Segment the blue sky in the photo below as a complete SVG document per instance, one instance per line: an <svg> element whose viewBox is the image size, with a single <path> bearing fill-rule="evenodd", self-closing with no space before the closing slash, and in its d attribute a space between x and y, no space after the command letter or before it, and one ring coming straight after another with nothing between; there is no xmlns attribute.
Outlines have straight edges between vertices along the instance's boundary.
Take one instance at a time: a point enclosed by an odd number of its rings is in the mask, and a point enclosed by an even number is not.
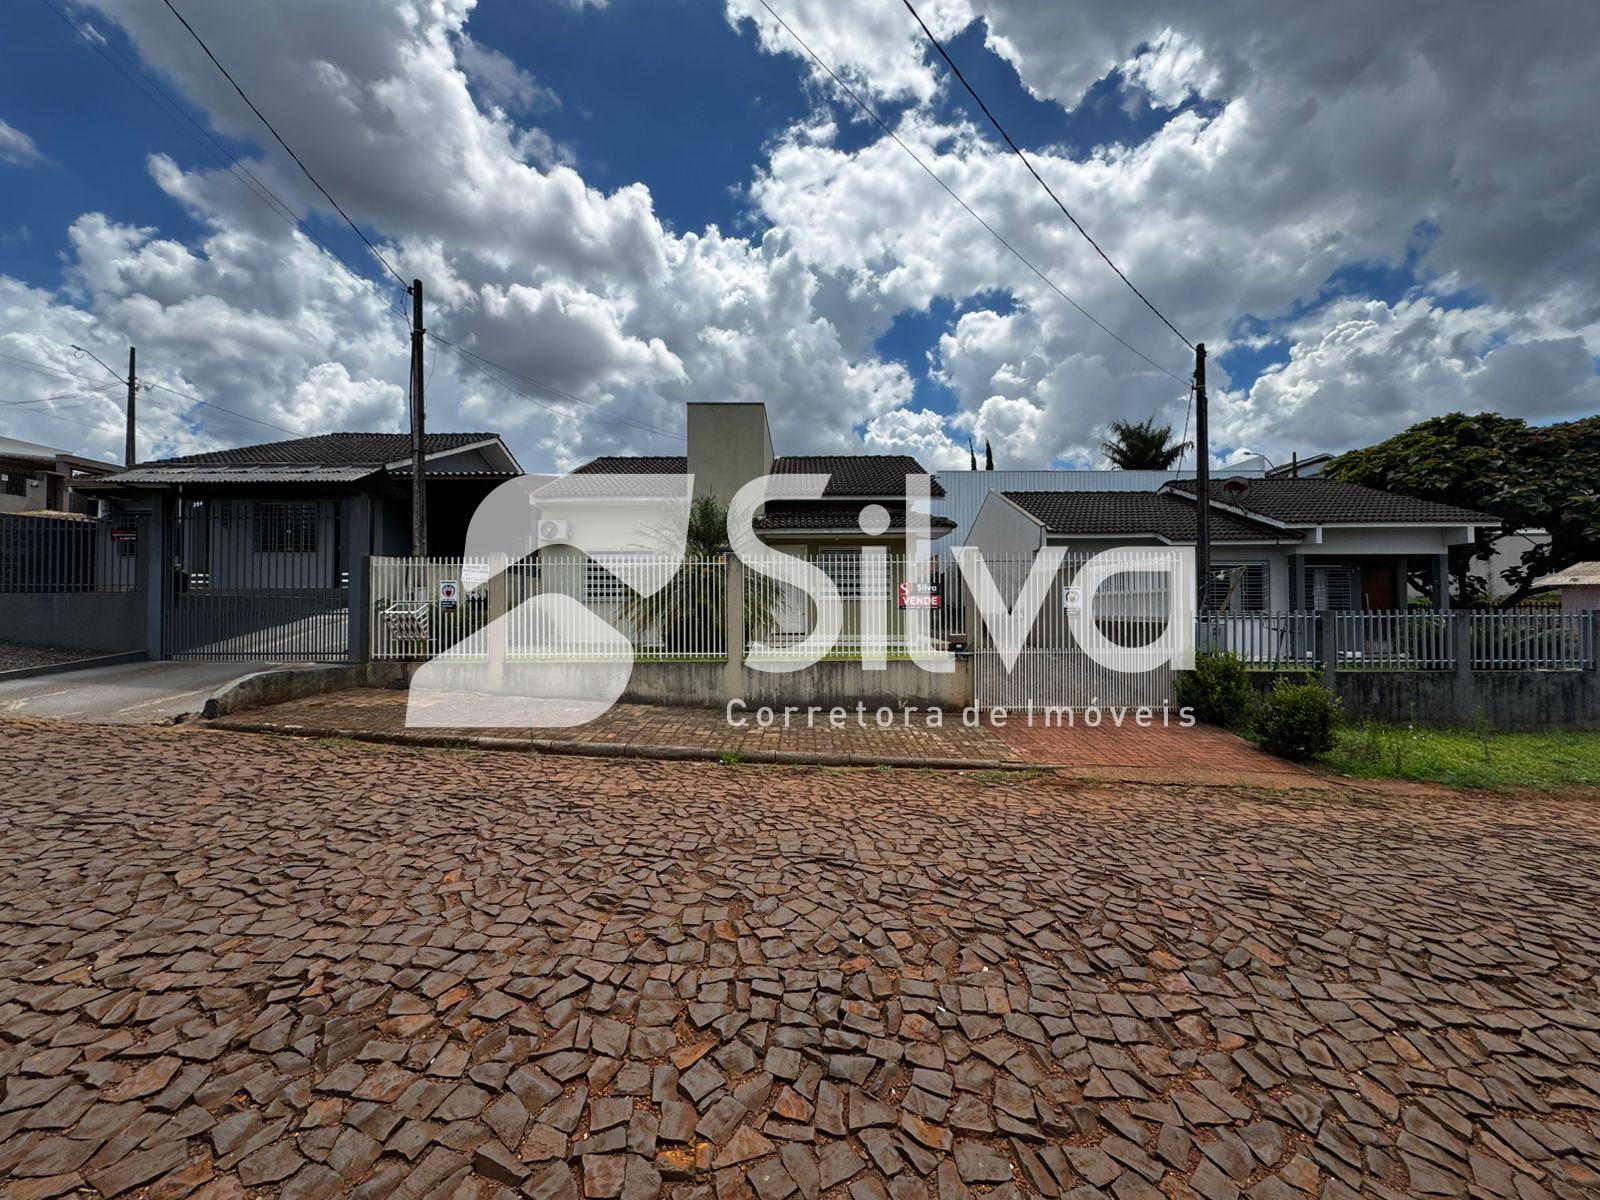
<svg viewBox="0 0 1600 1200"><path fill-rule="evenodd" d="M864 446L954 462L987 436L1012 466L1089 465L1110 416L1183 418L1182 392L1111 343L1036 282L918 173L782 33L745 19L749 0L550 0L443 7L421 26L377 0L342 24L290 6L270 28L235 8L190 0L194 21L368 232L410 271L442 273L434 325L551 388L537 408L451 363L438 373L442 419L501 423L529 461L552 466L592 449L664 450L637 428L680 429L683 399L766 399L795 449ZM1556 416L1594 407L1594 353L1576 303L1548 302L1588 283L1552 267L1542 281L1511 276L1513 248L1466 246L1476 181L1401 167L1455 137L1456 172L1470 159L1467 128L1427 103L1428 71L1379 83L1419 91L1417 128L1371 129L1367 75L1334 78L1289 28L1240 59L1224 14L1139 21L1108 12L1060 14L1018 1L969 10L957 0L924 7L974 84L1118 261L1179 324L1214 347L1219 455L1245 445L1272 453L1343 447L1385 412L1390 424L1452 407L1514 407L1488 358L1519 341L1549 360ZM26 296L0 350L59 368L62 340L94 330L103 349L139 339L176 384L285 428L323 428L328 420L395 424L404 341L327 281L261 274L277 243L288 273L295 234L265 231L229 182L207 183L219 141L305 210L304 223L383 288L387 275L238 107L158 5L55 2L106 39L98 52L42 0L14 5L1 63L0 272ZM1181 375L1189 356L1082 245L915 33L873 8L790 1L787 17L1004 233L1098 317ZM45 376L0 369L0 392L29 437L70 442L76 421L106 428L90 444L115 444L114 412L95 399L36 404ZM152 445L168 451L243 439L253 428L212 409L151 419ZM1557 167L1534 146L1507 146L1488 113L1472 136L1545 178L1544 200L1584 186L1593 162ZM270 382L251 370L250 318L270 311L274 345L300 344ZM1553 216L1543 235L1586 247L1589 231ZM538 220L541 203L570 215L570 244ZM1431 54L1476 54L1487 29ZM1060 47L1039 32L1053 21L1079 22ZM196 313L218 320L216 339L196 344ZM1378 35L1329 25L1322 44ZM515 197L463 196L456 177ZM1284 113L1299 72L1306 113ZM390 88L410 86L417 109L403 113ZM381 177L360 157L382 144Z"/></svg>

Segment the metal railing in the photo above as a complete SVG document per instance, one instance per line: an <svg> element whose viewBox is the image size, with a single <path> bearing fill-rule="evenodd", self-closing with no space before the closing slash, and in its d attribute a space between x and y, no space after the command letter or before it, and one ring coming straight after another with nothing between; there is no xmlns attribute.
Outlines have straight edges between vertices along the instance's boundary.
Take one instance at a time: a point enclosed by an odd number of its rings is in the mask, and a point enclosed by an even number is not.
<svg viewBox="0 0 1600 1200"><path fill-rule="evenodd" d="M1519 610L1504 612L1475 612L1460 614L1470 620L1473 670L1537 669L1548 670L1584 669L1595 662L1594 623L1589 614L1572 612Z"/></svg>
<svg viewBox="0 0 1600 1200"><path fill-rule="evenodd" d="M1197 651L1236 654L1250 669L1280 671L1314 669L1330 658L1337 670L1448 670L1456 668L1465 637L1472 670L1582 670L1596 663L1595 626L1591 614L1549 611L1429 611L1407 610L1204 614L1198 619ZM1330 620L1329 633L1318 632L1324 614Z"/></svg>
<svg viewBox="0 0 1600 1200"><path fill-rule="evenodd" d="M133 516L99 518L87 517L40 516L25 514L0 514L0 593L128 592L136 587L137 555L142 520Z"/></svg>
<svg viewBox="0 0 1600 1200"><path fill-rule="evenodd" d="M1196 648L1198 652L1229 653L1237 656L1252 670L1308 670L1316 665L1317 615L1313 612L1283 612L1207 613L1199 617Z"/></svg>
<svg viewBox="0 0 1600 1200"><path fill-rule="evenodd" d="M486 659L491 651L489 625L501 614L502 647L508 661L588 661L633 658L640 661L723 661L727 656L725 611L728 568L723 558L679 560L655 556L620 556L602 560L549 552L498 568L487 559L374 557L371 561L371 655L377 659ZM556 606L526 603L540 597L565 597L573 603Z"/></svg>
<svg viewBox="0 0 1600 1200"><path fill-rule="evenodd" d="M944 563L919 571L916 562L903 556L859 554L855 548L804 564L828 574L839 592L842 605L842 626L827 659L851 661L880 654L887 659L906 659L918 645L942 652L971 644L962 603L963 590L954 564ZM801 656L800 647L816 626L815 606L800 584L803 567L793 559L775 556L744 561L744 602L745 654L769 659Z"/></svg>
<svg viewBox="0 0 1600 1200"><path fill-rule="evenodd" d="M1338 611L1333 614L1334 645L1329 648L1339 669L1390 670L1430 670L1451 669L1455 664L1454 613L1432 611L1374 611L1352 612Z"/></svg>

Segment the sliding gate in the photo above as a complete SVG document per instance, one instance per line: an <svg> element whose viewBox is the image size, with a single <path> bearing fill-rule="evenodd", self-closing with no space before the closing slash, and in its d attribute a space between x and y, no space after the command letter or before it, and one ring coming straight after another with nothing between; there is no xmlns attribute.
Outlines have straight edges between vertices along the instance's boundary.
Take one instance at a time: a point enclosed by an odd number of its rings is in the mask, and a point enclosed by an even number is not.
<svg viewBox="0 0 1600 1200"><path fill-rule="evenodd" d="M1007 670L996 634L972 607L972 659L975 702L980 709L1004 708L1020 712L1044 708L1129 707L1162 708L1174 703L1171 665L1135 672L1101 665L1080 646L1072 628L1073 611L1083 600L1074 581L1090 554L1068 554L1045 588L1043 602L1031 623L1014 666ZM1170 578L1150 554L1132 550L1116 552L1115 571L1098 589L1094 607L1094 624L1110 642L1123 647L1140 647L1160 636L1166 624ZM1009 608L1016 605L1035 563L1032 558L985 559L1001 598Z"/></svg>
<svg viewBox="0 0 1600 1200"><path fill-rule="evenodd" d="M167 544L171 553L164 617L165 657L189 660L343 661L348 658L349 587L344 506L338 500L268 501L211 499L181 501L170 523Z"/></svg>

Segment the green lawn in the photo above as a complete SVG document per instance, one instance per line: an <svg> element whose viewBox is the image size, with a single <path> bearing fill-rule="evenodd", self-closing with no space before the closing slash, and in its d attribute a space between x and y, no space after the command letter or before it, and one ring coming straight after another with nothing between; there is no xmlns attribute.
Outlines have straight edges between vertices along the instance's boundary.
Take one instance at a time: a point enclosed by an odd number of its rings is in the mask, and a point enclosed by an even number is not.
<svg viewBox="0 0 1600 1200"><path fill-rule="evenodd" d="M1464 729L1425 729L1357 721L1339 731L1335 748L1321 760L1337 771L1364 778L1398 778L1439 783L1456 787L1510 790L1522 788L1545 791L1574 787L1600 787L1600 731L1565 731L1505 733Z"/></svg>

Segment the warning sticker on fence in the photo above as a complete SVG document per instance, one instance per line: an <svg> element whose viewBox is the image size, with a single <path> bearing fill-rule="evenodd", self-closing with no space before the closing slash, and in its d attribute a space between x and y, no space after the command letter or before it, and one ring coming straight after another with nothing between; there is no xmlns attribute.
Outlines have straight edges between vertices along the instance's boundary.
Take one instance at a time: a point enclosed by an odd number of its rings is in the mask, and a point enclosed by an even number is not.
<svg viewBox="0 0 1600 1200"><path fill-rule="evenodd" d="M1082 610L1083 604L1082 588L1080 586L1068 585L1063 587L1063 609L1068 612L1078 612Z"/></svg>
<svg viewBox="0 0 1600 1200"><path fill-rule="evenodd" d="M441 611L446 613L454 611L458 602L460 585L456 580L441 580L439 584L439 600Z"/></svg>

